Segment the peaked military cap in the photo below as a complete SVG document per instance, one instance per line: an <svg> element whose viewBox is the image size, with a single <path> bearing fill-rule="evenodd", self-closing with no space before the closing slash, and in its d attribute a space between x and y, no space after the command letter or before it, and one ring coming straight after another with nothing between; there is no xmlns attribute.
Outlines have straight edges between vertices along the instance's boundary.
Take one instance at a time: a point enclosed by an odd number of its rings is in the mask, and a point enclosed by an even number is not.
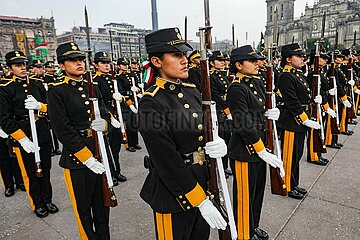
<svg viewBox="0 0 360 240"><path fill-rule="evenodd" d="M342 51L342 54L345 56L349 56L350 54L350 49L346 49ZM351 53L353 53L352 51Z"/></svg>
<svg viewBox="0 0 360 240"><path fill-rule="evenodd" d="M47 68L53 68L54 66L54 62L52 61L47 61L46 63L45 61L44 67Z"/></svg>
<svg viewBox="0 0 360 240"><path fill-rule="evenodd" d="M226 60L226 59L221 51L212 51L212 55L209 57L209 61L220 60Z"/></svg>
<svg viewBox="0 0 360 240"><path fill-rule="evenodd" d="M344 57L344 56L340 50L334 50L334 56L336 57L340 57L340 58Z"/></svg>
<svg viewBox="0 0 360 240"><path fill-rule="evenodd" d="M231 51L230 58L230 62L234 63L235 62L246 60L257 60L264 59L264 57L260 56L252 47L251 45L245 45L238 48L236 48Z"/></svg>
<svg viewBox="0 0 360 240"><path fill-rule="evenodd" d="M106 52L97 52L96 54L95 52L94 61L95 63L102 62L111 62L111 60Z"/></svg>
<svg viewBox="0 0 360 240"><path fill-rule="evenodd" d="M121 57L122 58L118 58L117 61L117 65L129 65L129 61L125 58Z"/></svg>
<svg viewBox="0 0 360 240"><path fill-rule="evenodd" d="M200 50L194 50L193 53L192 51L188 57L188 58L191 63L194 59L199 58L201 57L199 51Z"/></svg>
<svg viewBox="0 0 360 240"><path fill-rule="evenodd" d="M146 50L148 54L155 53L179 52L184 52L193 50L193 48L184 40L183 39L179 29L175 27L176 28L171 28L161 29L148 34L145 36L145 40Z"/></svg>
<svg viewBox="0 0 360 240"><path fill-rule="evenodd" d="M321 51L320 52L320 57L323 58L330 59L331 57L325 50L325 49ZM310 54L310 58L314 58L316 54L315 49L311 49Z"/></svg>
<svg viewBox="0 0 360 240"><path fill-rule="evenodd" d="M27 59L25 55L22 51L13 51L9 52L5 55L6 63L9 67L10 66L13 64L20 63L24 63Z"/></svg>
<svg viewBox="0 0 360 240"><path fill-rule="evenodd" d="M80 50L77 44L73 42L69 42L71 43L65 43L58 46L56 50L57 58L58 62L61 63L67 60L72 59L78 58L81 59L85 59L85 54L81 51Z"/></svg>
<svg viewBox="0 0 360 240"><path fill-rule="evenodd" d="M281 49L281 54L283 58L290 57L294 55L301 55L301 56L305 55L305 53L298 43L294 43L292 44L284 45Z"/></svg>
<svg viewBox="0 0 360 240"><path fill-rule="evenodd" d="M37 59L33 61L33 66L37 68L39 68L43 67L43 64L41 60Z"/></svg>

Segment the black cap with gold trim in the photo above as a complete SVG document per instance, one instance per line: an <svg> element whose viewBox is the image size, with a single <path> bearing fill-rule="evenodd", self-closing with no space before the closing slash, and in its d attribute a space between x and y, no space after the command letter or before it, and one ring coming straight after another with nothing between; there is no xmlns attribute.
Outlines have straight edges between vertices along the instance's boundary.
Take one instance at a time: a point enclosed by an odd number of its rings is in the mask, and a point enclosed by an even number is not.
<svg viewBox="0 0 360 240"><path fill-rule="evenodd" d="M259 60L264 59L262 56L258 55L258 53L253 49L251 45L245 45L238 48L236 48L231 51L230 58L230 62L233 63L240 61L249 60Z"/></svg>
<svg viewBox="0 0 360 240"><path fill-rule="evenodd" d="M106 52L97 52L96 54L95 52L94 61L95 63L102 62L111 62L111 60Z"/></svg>
<svg viewBox="0 0 360 240"><path fill-rule="evenodd" d="M209 61L220 60L224 60L226 59L221 51L212 51L212 55L209 57Z"/></svg>
<svg viewBox="0 0 360 240"><path fill-rule="evenodd" d="M117 65L129 65L130 64L128 60L126 58L120 57L122 58L118 58L117 61Z"/></svg>
<svg viewBox="0 0 360 240"><path fill-rule="evenodd" d="M156 53L179 52L184 52L193 50L193 48L184 40L183 39L179 29L175 27L176 28L172 28L162 29L158 30L146 35L145 40L146 50L148 54Z"/></svg>
<svg viewBox="0 0 360 240"><path fill-rule="evenodd" d="M69 42L71 43L65 43L58 46L56 50L57 58L58 62L61 63L69 59L73 59L77 58L81 59L85 59L85 54L81 51L80 50L77 44L73 42Z"/></svg>
<svg viewBox="0 0 360 240"><path fill-rule="evenodd" d="M194 59L199 58L201 57L199 51L200 50L194 50L193 53L192 51L188 57L189 61L192 62L193 62Z"/></svg>
<svg viewBox="0 0 360 240"><path fill-rule="evenodd" d="M291 44L285 45L281 48L281 52L282 58L290 57L294 55L299 55L304 56L305 54L305 53L298 43L295 43Z"/></svg>
<svg viewBox="0 0 360 240"><path fill-rule="evenodd" d="M46 63L45 61L44 67L47 68L54 68L54 62L52 61L47 61Z"/></svg>
<svg viewBox="0 0 360 240"><path fill-rule="evenodd" d="M10 52L9 52L5 55L6 63L9 67L13 64L20 63L24 63L27 59L25 55L22 51L12 51Z"/></svg>
<svg viewBox="0 0 360 240"><path fill-rule="evenodd" d="M33 61L32 65L37 68L42 68L43 66L43 64L41 60L37 59Z"/></svg>

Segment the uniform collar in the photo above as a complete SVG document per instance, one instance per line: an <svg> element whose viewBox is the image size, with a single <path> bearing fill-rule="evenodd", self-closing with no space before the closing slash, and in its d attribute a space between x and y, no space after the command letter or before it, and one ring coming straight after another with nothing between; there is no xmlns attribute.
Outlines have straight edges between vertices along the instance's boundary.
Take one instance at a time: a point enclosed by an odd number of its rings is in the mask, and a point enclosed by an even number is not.
<svg viewBox="0 0 360 240"><path fill-rule="evenodd" d="M177 93L181 91L181 85L182 85L180 80L177 81L179 82L172 82L162 78L158 77L156 79L156 85L161 88L167 90L171 91L172 92Z"/></svg>
<svg viewBox="0 0 360 240"><path fill-rule="evenodd" d="M26 78L21 78L17 76L14 75L11 80L15 82L21 82L26 81Z"/></svg>
<svg viewBox="0 0 360 240"><path fill-rule="evenodd" d="M64 81L66 83L69 85L73 86L74 87L78 87L83 85L84 84L84 80L83 79L79 80L76 80L72 79L67 76L65 76Z"/></svg>

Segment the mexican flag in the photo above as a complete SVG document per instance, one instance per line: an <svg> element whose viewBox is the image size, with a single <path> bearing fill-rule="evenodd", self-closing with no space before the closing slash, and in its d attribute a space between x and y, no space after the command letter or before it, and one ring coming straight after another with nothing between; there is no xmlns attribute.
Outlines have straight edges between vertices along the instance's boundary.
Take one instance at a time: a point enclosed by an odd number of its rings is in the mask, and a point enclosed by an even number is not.
<svg viewBox="0 0 360 240"><path fill-rule="evenodd" d="M150 65L150 62L146 60L147 61L142 62L143 67L145 70L144 75L142 79L142 83L146 83L147 87L149 85L153 77L154 71Z"/></svg>

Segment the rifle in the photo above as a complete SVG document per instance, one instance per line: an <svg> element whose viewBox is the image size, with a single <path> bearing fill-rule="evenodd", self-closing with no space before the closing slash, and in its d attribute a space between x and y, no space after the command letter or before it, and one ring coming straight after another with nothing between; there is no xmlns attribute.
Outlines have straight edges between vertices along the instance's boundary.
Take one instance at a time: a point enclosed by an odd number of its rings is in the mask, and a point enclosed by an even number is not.
<svg viewBox="0 0 360 240"><path fill-rule="evenodd" d="M312 117L314 121L316 121L320 122L320 130L318 129L311 129L313 136L313 151L316 152L322 153L326 153L326 147L324 144L325 137L324 136L324 132L322 120L321 109L320 104L314 103L314 101L312 101L311 107L311 117ZM319 47L320 49L320 44L321 43L317 42L315 44L316 48L316 52L314 62L314 66L312 84L312 100L318 95L320 95L321 83L319 71L320 52Z"/></svg>
<svg viewBox="0 0 360 240"><path fill-rule="evenodd" d="M129 146L126 146L128 141L127 142L127 137L126 132L125 125L122 114L121 106L119 101L113 100L115 103L115 108L114 112L118 119L120 123L120 133L123 145L124 143L126 148ZM119 92L118 87L118 83L116 78L115 77L115 72L113 63L114 61L113 57L113 53L112 34L110 29L109 34L110 34L111 54L111 66L110 64L111 69L111 73L113 84L114 93L118 93Z"/></svg>
<svg viewBox="0 0 360 240"><path fill-rule="evenodd" d="M277 48L274 41L273 46L268 48L268 61L266 67L267 71L266 92L266 100L265 104L266 106L266 110L273 108L276 103L274 91L274 84L273 61L273 50ZM266 148L272 153L274 153L274 141L275 139L276 152L279 159L281 159L281 153L279 141L276 124L276 121L268 119L266 122L267 129L266 142ZM280 170L278 168L274 168L270 166L271 191L272 194L287 196L287 191L285 183L283 179L280 174ZM276 25L274 28L273 39L275 39L276 34L274 34L276 31Z"/></svg>
<svg viewBox="0 0 360 240"><path fill-rule="evenodd" d="M40 178L44 176L43 175L41 164L40 150L38 142L37 133L36 122L35 117L34 110L30 109L29 111L28 109L29 115L30 126L31 132L31 136L30 136L35 146L35 153L34 151L35 159L35 173L36 177ZM26 75L26 84L27 94L27 98L31 97L31 89L30 85L29 72L27 66L27 64L28 60L25 61Z"/></svg>
<svg viewBox="0 0 360 240"><path fill-rule="evenodd" d="M202 108L203 112L205 139L206 142L212 141L217 135L217 120L215 102L211 100L211 90L209 72L208 66L207 49L211 49L211 31L209 11L209 0L204 0L205 14L205 27L199 29L198 35L200 39L200 53L201 57L200 64L203 107ZM237 235L235 223L228 189L222 164L222 158L214 159L206 156L209 175L208 190L208 194L210 195L210 199L214 204L225 219L229 223L226 230L218 230L219 238L221 240L236 239ZM217 172L219 174L221 187L222 187L222 192L224 196L226 211L221 204L220 197L220 192L218 186Z"/></svg>
<svg viewBox="0 0 360 240"><path fill-rule="evenodd" d="M334 52L332 52L332 60L330 65L329 74L329 84L331 89L334 89L335 94L334 96L332 95L329 96L329 107L334 110L336 111L336 117L334 118L330 118L331 129L331 133L334 134L340 134L340 120L338 108L339 108L338 103L337 87L335 75L335 67Z"/></svg>
<svg viewBox="0 0 360 240"><path fill-rule="evenodd" d="M103 200L105 206L113 207L117 207L117 201L116 196L113 190L113 183L110 170L104 138L103 133L99 131L92 130L92 137L94 146L94 150L96 159L103 163L105 167L105 172L102 176L102 180ZM95 96L92 75L92 71L90 67L91 59L90 35L89 30L88 16L86 6L85 7L85 18L86 28L87 46L87 50L85 51L86 59L86 78L88 86L90 105L90 116L92 121L98 118L101 118L99 109L98 100Z"/></svg>
<svg viewBox="0 0 360 240"><path fill-rule="evenodd" d="M352 107L346 109L346 121L348 122L349 118L350 119L356 118L355 111L355 98L353 88L353 86L349 84L347 84L347 96L351 97L352 105ZM348 71L347 70L347 75L348 83L350 80L354 80L353 71L353 63L352 50L350 47L350 54L347 65Z"/></svg>

